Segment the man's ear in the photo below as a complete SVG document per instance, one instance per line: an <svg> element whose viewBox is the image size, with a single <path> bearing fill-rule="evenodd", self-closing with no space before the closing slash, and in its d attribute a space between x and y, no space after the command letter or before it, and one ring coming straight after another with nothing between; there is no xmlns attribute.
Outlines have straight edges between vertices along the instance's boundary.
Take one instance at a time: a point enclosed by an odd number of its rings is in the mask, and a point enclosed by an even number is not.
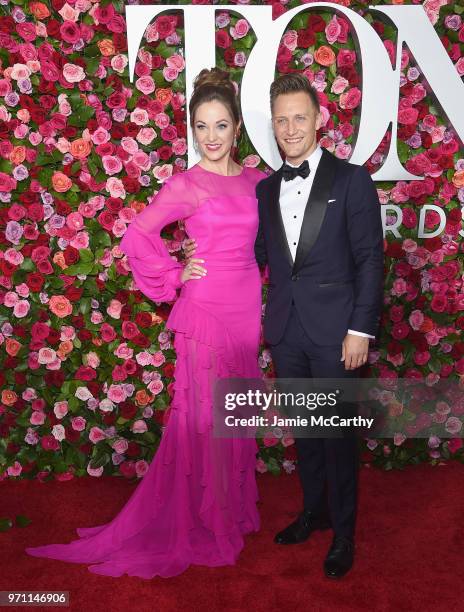
<svg viewBox="0 0 464 612"><path fill-rule="evenodd" d="M316 120L315 125L316 131L317 131L322 127L323 119L321 112L318 112L316 116Z"/></svg>

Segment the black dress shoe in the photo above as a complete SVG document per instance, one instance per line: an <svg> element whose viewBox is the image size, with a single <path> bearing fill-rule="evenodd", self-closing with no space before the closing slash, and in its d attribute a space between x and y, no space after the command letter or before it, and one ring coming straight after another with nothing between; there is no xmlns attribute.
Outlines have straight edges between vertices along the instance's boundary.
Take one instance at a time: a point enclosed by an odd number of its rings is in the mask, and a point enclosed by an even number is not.
<svg viewBox="0 0 464 612"><path fill-rule="evenodd" d="M325 575L330 578L339 578L345 575L349 570L352 567L354 554L354 541L348 537L342 536L335 536L324 563L324 567Z"/></svg>
<svg viewBox="0 0 464 612"><path fill-rule="evenodd" d="M330 519L325 515L316 515L310 511L304 510L298 517L298 518L283 530L276 534L273 542L280 544L294 544L306 541L314 530L320 530L329 529L331 526Z"/></svg>

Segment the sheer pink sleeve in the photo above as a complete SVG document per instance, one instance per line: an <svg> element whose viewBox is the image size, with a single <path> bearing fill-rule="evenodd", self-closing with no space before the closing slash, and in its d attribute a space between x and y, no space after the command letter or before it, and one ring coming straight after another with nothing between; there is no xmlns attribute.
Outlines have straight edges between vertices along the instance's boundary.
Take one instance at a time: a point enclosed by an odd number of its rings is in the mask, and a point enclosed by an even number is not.
<svg viewBox="0 0 464 612"><path fill-rule="evenodd" d="M185 177L181 174L177 174L166 181L152 202L141 212L134 219L127 229L120 243L119 247L127 256L130 268L137 288L148 297L157 302L170 302L176 298L176 291L182 284L180 277L184 267L168 251L161 236L162 229L167 225L175 221L189 217L196 210L196 201L187 187Z"/></svg>

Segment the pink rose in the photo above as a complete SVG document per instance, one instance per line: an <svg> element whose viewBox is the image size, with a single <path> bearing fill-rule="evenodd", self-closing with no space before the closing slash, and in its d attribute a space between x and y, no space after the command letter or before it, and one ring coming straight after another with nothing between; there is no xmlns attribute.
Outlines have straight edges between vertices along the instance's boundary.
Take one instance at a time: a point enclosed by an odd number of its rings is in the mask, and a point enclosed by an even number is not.
<svg viewBox="0 0 464 612"><path fill-rule="evenodd" d="M361 100L361 91L355 87L340 95L340 107L344 109L352 109L356 108L359 104Z"/></svg>
<svg viewBox="0 0 464 612"><path fill-rule="evenodd" d="M336 16L334 15L331 20L327 25L325 29L326 38L329 43L332 44L336 42L341 32L341 27Z"/></svg>
<svg viewBox="0 0 464 612"><path fill-rule="evenodd" d="M176 80L178 76L179 72L176 68L167 66L163 69L163 75L166 81L171 82Z"/></svg>
<svg viewBox="0 0 464 612"><path fill-rule="evenodd" d="M424 317L423 313L419 310L415 310L413 311L412 311L408 319L411 326L415 331L419 330L422 325L424 321Z"/></svg>
<svg viewBox="0 0 464 612"><path fill-rule="evenodd" d="M338 158L343 159L347 159L350 157L352 148L350 144L343 143L339 143L336 147L335 150L335 154Z"/></svg>
<svg viewBox="0 0 464 612"><path fill-rule="evenodd" d="M89 440L93 443L95 444L107 438L104 432L101 428L95 426L91 428L89 435Z"/></svg>
<svg viewBox="0 0 464 612"><path fill-rule="evenodd" d="M134 422L130 430L134 433L144 433L149 430L148 429L146 422L141 419L138 419L138 420Z"/></svg>
<svg viewBox="0 0 464 612"><path fill-rule="evenodd" d="M150 76L143 76L136 80L135 84L137 89L143 93L143 94L148 95L155 91L155 84L153 78Z"/></svg>
<svg viewBox="0 0 464 612"><path fill-rule="evenodd" d="M106 155L102 157L102 163L106 174L113 175L119 173L122 169L122 163L119 158L115 156Z"/></svg>
<svg viewBox="0 0 464 612"><path fill-rule="evenodd" d="M349 85L349 84L348 80L343 77L339 75L338 75L332 83L331 92L337 95L338 95L344 92L345 90Z"/></svg>
<svg viewBox="0 0 464 612"><path fill-rule="evenodd" d="M72 428L76 431L82 431L84 430L86 425L86 421L83 417L79 416L75 417L71 417L71 424Z"/></svg>
<svg viewBox="0 0 464 612"><path fill-rule="evenodd" d="M85 73L82 67L70 63L66 63L63 68L63 76L65 80L71 83L81 82L85 78Z"/></svg>
<svg viewBox="0 0 464 612"><path fill-rule="evenodd" d="M173 168L172 164L163 164L165 165L155 167L153 171L153 173L156 179L161 183L162 183L172 175Z"/></svg>
<svg viewBox="0 0 464 612"><path fill-rule="evenodd" d="M283 43L289 50L293 51L296 49L297 45L298 33L294 30L290 30L285 33L285 34L283 38Z"/></svg>
<svg viewBox="0 0 464 612"><path fill-rule="evenodd" d="M230 32L231 36L235 39L239 39L245 37L249 30L249 26L248 22L244 19L239 19L234 26L230 28Z"/></svg>
<svg viewBox="0 0 464 612"><path fill-rule="evenodd" d="M177 72L181 72L185 67L185 61L183 57L179 54L174 54L170 56L169 56L166 61L166 65L171 68L173 68L177 70Z"/></svg>
<svg viewBox="0 0 464 612"><path fill-rule="evenodd" d="M450 434L455 435L461 431L462 427L462 421L458 418L454 416L450 416L447 420L445 424L445 428Z"/></svg>

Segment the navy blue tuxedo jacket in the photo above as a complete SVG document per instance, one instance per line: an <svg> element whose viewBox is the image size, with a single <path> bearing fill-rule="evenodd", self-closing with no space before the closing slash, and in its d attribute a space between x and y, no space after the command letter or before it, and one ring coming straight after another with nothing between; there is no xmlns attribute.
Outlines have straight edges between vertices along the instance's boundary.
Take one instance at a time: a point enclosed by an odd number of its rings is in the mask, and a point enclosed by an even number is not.
<svg viewBox="0 0 464 612"><path fill-rule="evenodd" d="M348 163L323 150L305 210L295 261L293 262L284 230L279 201L282 168L256 185L256 191L259 207L259 227L255 245L256 259L260 265L269 264L269 289L264 322L264 338L271 344L277 344L282 338L293 301L304 329L311 340L322 346L341 344L349 329L373 335L377 334L383 298L383 233L380 204L375 186L368 172L364 167Z"/></svg>

